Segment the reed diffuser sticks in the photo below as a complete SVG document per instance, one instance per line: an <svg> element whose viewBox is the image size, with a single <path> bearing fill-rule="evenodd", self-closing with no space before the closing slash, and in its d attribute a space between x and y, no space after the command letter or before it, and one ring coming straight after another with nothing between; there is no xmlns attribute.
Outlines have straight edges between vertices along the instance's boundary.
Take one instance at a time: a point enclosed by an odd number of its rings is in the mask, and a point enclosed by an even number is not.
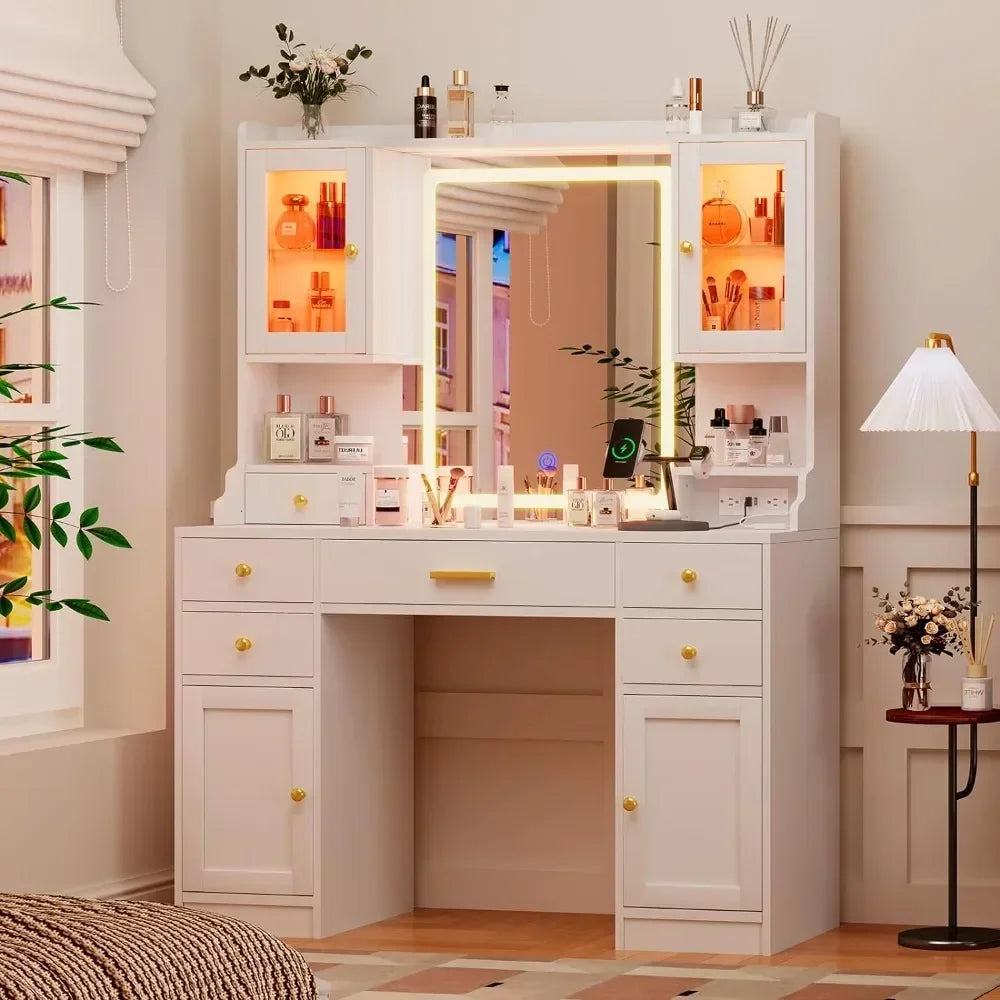
<svg viewBox="0 0 1000 1000"><path fill-rule="evenodd" d="M972 644L967 631L961 633L962 645L968 661L968 671L967 676L973 678L985 678L987 674L987 658L989 646L996 619L995 615L991 615L984 634L977 635L976 649Z"/></svg>
<svg viewBox="0 0 1000 1000"><path fill-rule="evenodd" d="M753 25L751 18L748 13L745 17L745 37L736 17L730 18L729 25L747 82L746 109L737 109L734 120L737 131L760 131L766 129L764 90L790 31L790 24L781 25L777 17L769 16L765 26L762 45L755 47Z"/></svg>

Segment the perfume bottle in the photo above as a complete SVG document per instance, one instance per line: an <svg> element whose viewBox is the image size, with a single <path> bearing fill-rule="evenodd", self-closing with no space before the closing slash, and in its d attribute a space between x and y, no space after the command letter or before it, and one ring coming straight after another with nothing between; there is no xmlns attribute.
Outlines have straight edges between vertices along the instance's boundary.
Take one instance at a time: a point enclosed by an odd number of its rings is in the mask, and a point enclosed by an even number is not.
<svg viewBox="0 0 1000 1000"><path fill-rule="evenodd" d="M668 134L687 133L689 125L689 107L684 98L682 79L678 77L673 80L672 94L665 106L665 119L666 123L665 130Z"/></svg>
<svg viewBox="0 0 1000 1000"><path fill-rule="evenodd" d="M769 466L792 466L787 416L782 415L769 417L769 443L765 463Z"/></svg>
<svg viewBox="0 0 1000 1000"><path fill-rule="evenodd" d="M733 244L739 240L743 231L744 214L739 206L727 197L727 182L723 180L716 185L716 197L704 202L702 208L702 238L704 243L713 246L721 246Z"/></svg>
<svg viewBox="0 0 1000 1000"><path fill-rule="evenodd" d="M784 169L778 169L776 179L776 189L773 199L773 242L776 246L785 244L785 210Z"/></svg>
<svg viewBox="0 0 1000 1000"><path fill-rule="evenodd" d="M295 332L295 327L294 320L291 313L291 304L289 300L273 300L272 305L272 311L270 327L270 332Z"/></svg>
<svg viewBox="0 0 1000 1000"><path fill-rule="evenodd" d="M311 216L305 210L305 206L309 204L309 198L301 194L289 194L282 197L282 203L287 209L279 216L275 228L275 237L279 247L290 250L301 250L310 248L316 239L316 226Z"/></svg>
<svg viewBox="0 0 1000 1000"><path fill-rule="evenodd" d="M334 190L336 186L333 182L321 182L319 199L316 206L316 221L317 225L316 244L317 249L334 249Z"/></svg>
<svg viewBox="0 0 1000 1000"><path fill-rule="evenodd" d="M334 249L344 249L346 245L346 181L334 185L334 196L333 241L332 245Z"/></svg>
<svg viewBox="0 0 1000 1000"><path fill-rule="evenodd" d="M754 215L750 220L750 235L751 243L760 244L771 243L773 238L773 220L767 214L768 203L766 197L759 197L754 199Z"/></svg>
<svg viewBox="0 0 1000 1000"><path fill-rule="evenodd" d="M494 86L495 96L494 103L491 113L491 120L494 134L504 135L512 132L514 121L514 116L509 94L509 86L505 84L498 84Z"/></svg>
<svg viewBox="0 0 1000 1000"><path fill-rule="evenodd" d="M291 396L287 394L277 394L276 411L265 414L265 456L268 462L301 462L303 457L303 418L301 413L293 413L291 409Z"/></svg>
<svg viewBox="0 0 1000 1000"><path fill-rule="evenodd" d="M475 121L474 106L474 93L468 86L469 75L467 70L453 70L453 83L448 89L448 134L449 138L473 137Z"/></svg>
<svg viewBox="0 0 1000 1000"><path fill-rule="evenodd" d="M589 526L591 514L590 507L590 493L587 489L585 478L578 476L569 481L565 490L566 504L566 521L569 526Z"/></svg>
<svg viewBox="0 0 1000 1000"><path fill-rule="evenodd" d="M335 437L347 434L347 416L335 413L335 401L333 395L321 395L319 399L319 411L307 416L307 451L306 460L310 462L333 462L335 457Z"/></svg>
<svg viewBox="0 0 1000 1000"><path fill-rule="evenodd" d="M414 138L435 138L437 134L437 100L428 75L423 75L414 100Z"/></svg>
<svg viewBox="0 0 1000 1000"><path fill-rule="evenodd" d="M767 432L763 425L763 418L755 417L748 434L749 442L749 456L748 465L753 466L765 466L767 462L768 443Z"/></svg>
<svg viewBox="0 0 1000 1000"><path fill-rule="evenodd" d="M315 332L333 332L333 316L334 294L329 285L329 272L323 271L311 271L310 292L308 299L310 315L310 331Z"/></svg>

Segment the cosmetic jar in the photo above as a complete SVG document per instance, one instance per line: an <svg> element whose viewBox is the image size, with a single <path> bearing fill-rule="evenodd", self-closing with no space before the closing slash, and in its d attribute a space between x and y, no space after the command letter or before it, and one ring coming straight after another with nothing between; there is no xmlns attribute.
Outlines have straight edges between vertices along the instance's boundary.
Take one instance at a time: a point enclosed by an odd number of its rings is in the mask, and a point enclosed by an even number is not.
<svg viewBox="0 0 1000 1000"><path fill-rule="evenodd" d="M342 465L371 465L373 461L374 449L374 436L354 436L336 436L335 441L335 463Z"/></svg>
<svg viewBox="0 0 1000 1000"><path fill-rule="evenodd" d="M375 477L375 525L380 526L403 526L406 522L406 499L408 488L408 476L393 474L382 474Z"/></svg>

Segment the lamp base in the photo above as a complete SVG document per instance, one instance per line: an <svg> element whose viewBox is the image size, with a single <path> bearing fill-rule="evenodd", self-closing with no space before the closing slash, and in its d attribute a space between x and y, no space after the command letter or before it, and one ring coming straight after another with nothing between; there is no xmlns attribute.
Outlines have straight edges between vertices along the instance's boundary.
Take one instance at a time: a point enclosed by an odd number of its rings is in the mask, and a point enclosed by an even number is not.
<svg viewBox="0 0 1000 1000"><path fill-rule="evenodd" d="M922 950L963 951L988 949L1000 947L1000 929L958 926L952 930L945 926L909 929L898 933L899 946Z"/></svg>

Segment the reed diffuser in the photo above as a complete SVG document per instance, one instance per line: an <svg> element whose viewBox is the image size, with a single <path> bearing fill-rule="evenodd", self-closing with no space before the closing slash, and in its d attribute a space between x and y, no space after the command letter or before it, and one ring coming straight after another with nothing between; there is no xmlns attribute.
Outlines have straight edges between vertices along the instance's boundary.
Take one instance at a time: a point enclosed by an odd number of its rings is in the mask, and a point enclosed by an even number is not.
<svg viewBox="0 0 1000 1000"><path fill-rule="evenodd" d="M993 709L992 680L988 675L987 661L988 649L996 618L992 614L984 634L978 634L975 649L970 641L968 631L962 632L963 649L968 661L968 668L962 684L962 709L966 711L984 711Z"/></svg>
<svg viewBox="0 0 1000 1000"><path fill-rule="evenodd" d="M776 17L768 17L762 39L758 33L756 46L751 16L746 15L745 38L741 31L737 18L731 18L729 24L747 81L746 105L733 110L733 121L734 131L747 132L757 132L769 130L775 111L765 105L764 90L790 29L790 25L786 24L782 27Z"/></svg>

